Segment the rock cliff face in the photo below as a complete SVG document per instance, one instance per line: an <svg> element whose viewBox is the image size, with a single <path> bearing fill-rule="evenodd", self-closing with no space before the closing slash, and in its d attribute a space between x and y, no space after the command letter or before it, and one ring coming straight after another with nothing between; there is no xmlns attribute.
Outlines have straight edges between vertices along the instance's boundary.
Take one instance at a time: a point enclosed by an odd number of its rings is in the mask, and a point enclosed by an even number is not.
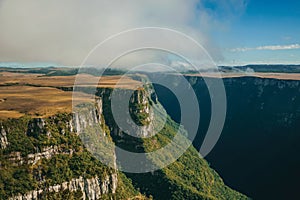
<svg viewBox="0 0 300 200"><path fill-rule="evenodd" d="M103 145L103 141L95 140L99 135L101 139L111 142L124 149L134 152L148 152L155 151L169 142L177 132L178 124L168 118L161 132L156 135L152 136L156 125L155 121L157 117L154 112L158 109L164 110L151 88L144 88L134 92L126 106L132 120L126 120L129 126L135 123L139 128L133 131L139 138L133 137L124 130L120 128L116 122L111 110L111 89L98 89L94 104L81 105L72 113L61 113L45 119L39 118L34 119L26 117L9 121L1 127L1 147L6 149L1 149L0 182L0 199L23 200L48 199L87 199L91 200L104 199L149 199L139 193L128 178L131 175L119 172L99 161L90 149L97 149L99 142L106 149L96 152L107 158L112 158L114 167L117 162L121 164L127 158L120 158L114 147ZM245 199L245 196L225 186L221 179L198 154L196 150L191 147L183 158L167 168L146 174L137 174L138 179L132 179L142 192L157 199L214 199L218 197L222 199ZM119 98L123 98L124 94L133 91L121 90ZM97 142L90 145L84 140ZM162 183L162 189L156 183ZM195 180L190 180L185 177L190 177ZM160 116L158 121L163 121ZM9 169L6 173L3 169ZM180 166L185 166L185 170Z"/></svg>
<svg viewBox="0 0 300 200"><path fill-rule="evenodd" d="M7 147L8 143L5 129L4 128L1 124L0 127L0 145L1 149L5 149Z"/></svg>
<svg viewBox="0 0 300 200"><path fill-rule="evenodd" d="M87 199L92 200L100 199L103 195L108 194L112 195L116 193L118 182L118 174L115 170L110 169L100 176L97 175L92 178L85 178L81 176L59 184L51 185L47 187L39 186L38 189L29 191L24 194L19 194L9 198L12 200L28 200L43 199L48 193L63 193L64 191L73 192L81 192L83 200ZM47 119L37 118L29 120L28 123L27 128L23 137L29 137L38 138L41 136L46 136L50 141L54 136L50 128L54 126L49 122L53 119L55 123L62 125L57 128L59 134L64 135L67 133L71 134L73 133L79 135L87 128L95 124L102 126L106 123L102 120L102 98L100 97L96 99L95 106L91 106L83 112L73 114L70 120L66 119L62 121L53 116L50 121ZM39 161L44 160L49 160L58 155L64 155L72 157L73 153L77 153L75 149L67 148L66 144L62 144L60 145L54 145L42 147L35 147L35 153L30 153L25 156L21 154L23 152L14 151L4 157L8 160L11 165L18 166L28 165L33 167L38 165ZM3 149L9 145L4 127L1 124L0 137L0 144ZM40 178L41 183L45 181L43 178Z"/></svg>
<svg viewBox="0 0 300 200"><path fill-rule="evenodd" d="M295 199L295 196L299 196L297 188L300 177L298 170L300 167L300 157L298 157L300 137L299 133L300 127L300 81L292 80L283 80L267 78L249 77L241 77L237 78L225 78L223 79L226 90L227 102L227 112L225 125L220 139L214 149L206 158L211 164L222 176L227 182L227 184L239 190L244 192L255 199ZM201 113L200 128L194 141L194 146L199 149L201 146L211 119L211 99L203 78L194 76L188 76L187 79L193 87L199 100L199 105ZM176 103L168 91L161 87L157 86L155 88L160 101L173 119L180 120L180 111L176 110ZM174 82L176 77L169 75L161 78ZM183 92L189 88L182 88L179 84L178 89ZM284 162L279 162L280 158L284 158ZM280 191L281 196L277 193L273 191ZM211 78L212 84L215 78Z"/></svg>
<svg viewBox="0 0 300 200"><path fill-rule="evenodd" d="M83 131L89 126L94 126L95 124L104 125L104 121L102 119L103 111L102 104L102 97L98 97L95 99L95 103L93 107L93 105L88 105L83 107L83 109L79 110L78 111L73 113L72 121L70 121L69 125L70 129L78 134Z"/></svg>
<svg viewBox="0 0 300 200"><path fill-rule="evenodd" d="M12 161L12 163L18 166L26 163L27 164L36 164L39 160L44 159L49 159L53 157L54 155L63 154L72 156L72 155L74 151L73 149L63 149L62 147L58 146L51 146L47 147L43 147L40 152L32 154L28 154L26 157L22 157L21 154L21 152L13 152L11 153L7 156L8 160Z"/></svg>
<svg viewBox="0 0 300 200"><path fill-rule="evenodd" d="M138 109L132 108L131 108L132 113L138 117L142 114L145 116L141 119L140 120L142 125L140 131L136 134L140 137L149 137L153 131L154 128L152 123L151 125L151 121L152 122L154 118L154 114L151 110L150 104L149 103L150 99L148 98L152 95L150 93L154 91L150 91L144 90L146 91L139 91L134 95L132 99L132 103L137 103L135 104L140 105Z"/></svg>
<svg viewBox="0 0 300 200"><path fill-rule="evenodd" d="M115 92L117 93L114 97L120 102L124 102L124 104L114 105L115 106L125 107L125 111L121 108L120 110L126 112L127 115L131 117L131 119L126 120L125 124L122 130L120 129L119 125L114 118L120 118L120 116L114 116L119 114L110 112L112 111L107 111L111 103L111 99L104 96L103 97L107 104L104 104L105 110L105 119L109 127L112 136L123 137L125 133L137 137L147 137L151 136L154 128L152 122L154 117L154 113L151 109L150 101L151 97L155 98L155 94L152 90L148 89L141 89L133 92L126 90L122 90ZM132 94L127 105L124 101L123 96L128 97L128 94ZM110 92L106 91L105 94L102 90L97 94L101 96ZM117 111L120 108L116 108Z"/></svg>
<svg viewBox="0 0 300 200"><path fill-rule="evenodd" d="M117 185L117 175L112 173L109 177L107 175L105 179L101 179L96 176L96 177L89 179L85 179L82 177L77 178L72 180L68 182L63 182L62 184L54 185L44 189L35 190L28 192L27 193L23 195L19 195L9 198L11 200L33 200L42 199L46 194L47 193L57 193L62 192L67 190L70 192L75 192L80 191L82 195L82 199L84 200L88 199L89 200L96 200L101 199L101 196L109 193L114 194L116 193Z"/></svg>

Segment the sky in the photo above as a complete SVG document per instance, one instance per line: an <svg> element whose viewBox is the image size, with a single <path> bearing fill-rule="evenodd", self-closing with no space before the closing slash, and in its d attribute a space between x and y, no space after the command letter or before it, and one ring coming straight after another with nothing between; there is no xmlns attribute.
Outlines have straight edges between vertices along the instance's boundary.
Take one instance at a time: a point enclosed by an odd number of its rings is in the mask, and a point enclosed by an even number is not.
<svg viewBox="0 0 300 200"><path fill-rule="evenodd" d="M32 66L55 64L62 66L78 66L93 48L102 41L112 35L128 29L153 26L174 29L192 37L204 47L217 65L275 64L300 64L300 1L296 0L277 1L273 0L159 0L115 0L111 1L105 0L51 0L46 1L36 0L0 0L0 62L6 64ZM123 65L129 65L132 59L153 59L157 54L150 55L144 56L133 56L129 59L124 59ZM101 54L94 62L101 65ZM110 49L118 48L119 43ZM163 59L160 54L158 61Z"/></svg>
<svg viewBox="0 0 300 200"><path fill-rule="evenodd" d="M226 57L226 61L233 64L238 63L300 63L300 1L294 0L277 1L267 0L249 0L246 8L243 14L232 21L227 33L219 33L223 36L218 35L219 42L224 50L224 56Z"/></svg>

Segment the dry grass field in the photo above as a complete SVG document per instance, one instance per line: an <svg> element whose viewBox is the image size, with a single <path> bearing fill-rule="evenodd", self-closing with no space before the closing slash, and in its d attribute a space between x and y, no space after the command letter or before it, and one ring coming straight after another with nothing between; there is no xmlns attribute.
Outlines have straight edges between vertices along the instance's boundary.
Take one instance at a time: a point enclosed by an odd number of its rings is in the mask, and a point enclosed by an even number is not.
<svg viewBox="0 0 300 200"><path fill-rule="evenodd" d="M140 87L142 83L125 76L121 78L121 76L104 76L99 79L99 77L86 74L82 74L75 76L43 76L43 74L17 73L7 72L0 72L0 118L17 118L25 115L30 115L33 117L44 117L52 115L59 112L72 112L72 100L74 102L91 101L88 95L80 94L80 99L72 99L73 91L64 91L57 88L66 87L70 88L74 86L75 80L81 80L79 85L77 81L77 86L87 87L114 88L135 89ZM264 78L271 78L287 80L300 80L300 74L294 73L254 73L252 74L236 73L221 74L222 78L241 77L250 76ZM191 74L191 76L219 77L215 74L211 73L205 73L201 74Z"/></svg>
<svg viewBox="0 0 300 200"><path fill-rule="evenodd" d="M34 74L2 72L0 75L0 118L17 118L25 115L30 115L33 117L44 117L53 115L59 112L72 112L72 100L75 102L90 101L89 96L81 93L79 99L72 99L73 91L64 91L56 88L63 87L73 87L75 79L75 76L55 76L51 77L43 76L40 74ZM141 83L128 77L124 77L120 80L121 76L109 76L101 77L100 81L98 82L99 77L91 76L93 75L82 74L80 77L81 82L80 86L95 86L95 83L98 83L97 87L106 88L116 88L134 89L142 85Z"/></svg>
<svg viewBox="0 0 300 200"><path fill-rule="evenodd" d="M39 86L60 87L73 87L76 79L81 80L80 85L83 86L95 86L96 83L98 83L98 87L107 87L114 88L118 82L117 88L133 89L140 85L140 82L134 80L129 77L125 77L117 76L108 76L98 77L87 74L80 74L76 76L42 76L42 74L30 74L22 73L0 72L0 85L9 84L14 84L25 85L27 84Z"/></svg>

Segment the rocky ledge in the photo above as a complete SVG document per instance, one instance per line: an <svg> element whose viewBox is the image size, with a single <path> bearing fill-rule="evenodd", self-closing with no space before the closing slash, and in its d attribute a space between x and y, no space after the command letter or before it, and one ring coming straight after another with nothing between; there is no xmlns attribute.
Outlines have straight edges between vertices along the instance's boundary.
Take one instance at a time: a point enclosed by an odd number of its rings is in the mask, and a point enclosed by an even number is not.
<svg viewBox="0 0 300 200"><path fill-rule="evenodd" d="M77 178L72 180L68 182L64 182L61 184L54 185L49 187L45 189L34 190L26 193L27 194L22 195L22 194L9 198L9 200L32 200L43 199L43 196L48 193L55 193L62 192L67 190L70 192L75 192L80 191L82 195L82 200L87 200L85 199L94 200L101 199L101 197L105 194L110 194L108 193L115 194L116 192L118 179L116 173L114 173L109 176L108 175L103 179L98 178L97 176L93 178L89 179L85 179L82 177Z"/></svg>

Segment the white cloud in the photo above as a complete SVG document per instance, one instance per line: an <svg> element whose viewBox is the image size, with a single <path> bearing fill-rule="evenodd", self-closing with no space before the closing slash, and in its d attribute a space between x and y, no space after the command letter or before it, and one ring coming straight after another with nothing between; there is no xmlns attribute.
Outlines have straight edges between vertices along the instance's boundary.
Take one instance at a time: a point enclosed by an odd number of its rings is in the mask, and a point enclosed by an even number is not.
<svg viewBox="0 0 300 200"><path fill-rule="evenodd" d="M221 57L220 53L211 40L207 31L216 19L209 17L210 13L202 6L198 4L203 1L195 0L164 0L160 1L146 0L91 0L87 1L83 0L53 0L49 1L39 0L0 0L0 61L5 62L55 62L70 65L78 65L93 47L97 44L113 34L132 28L150 26L160 26L175 29L183 32L193 37L203 45L209 51L211 55ZM234 6L235 11L244 5L236 2L245 2L243 0L222 0L222 6L226 1L231 2L230 6Z"/></svg>
<svg viewBox="0 0 300 200"><path fill-rule="evenodd" d="M257 50L287 50L296 49L300 49L300 44L291 44L289 45L274 45L264 46L260 46L252 48L248 47L238 48L231 49L232 52L241 52Z"/></svg>

